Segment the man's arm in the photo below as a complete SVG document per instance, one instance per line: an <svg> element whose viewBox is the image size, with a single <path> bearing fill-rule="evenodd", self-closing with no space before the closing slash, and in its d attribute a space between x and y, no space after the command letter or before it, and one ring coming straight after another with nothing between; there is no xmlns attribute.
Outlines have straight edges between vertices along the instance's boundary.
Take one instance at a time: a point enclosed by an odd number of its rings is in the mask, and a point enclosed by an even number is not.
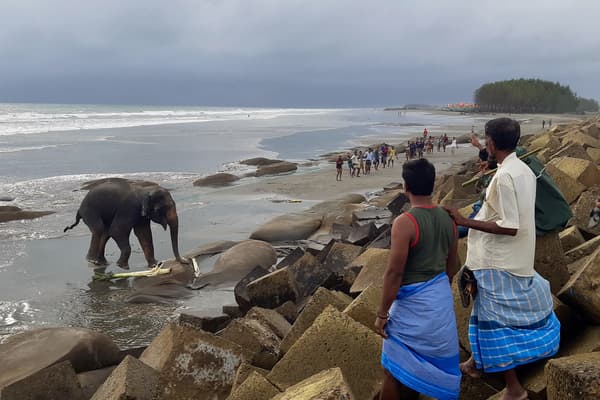
<svg viewBox="0 0 600 400"><path fill-rule="evenodd" d="M498 225L492 221L482 221L471 219L464 218L457 209L446 208L446 210L454 220L457 225L463 226L468 228L477 230L482 231L487 233L503 235L514 236L518 233L518 229L510 228L505 228Z"/></svg>

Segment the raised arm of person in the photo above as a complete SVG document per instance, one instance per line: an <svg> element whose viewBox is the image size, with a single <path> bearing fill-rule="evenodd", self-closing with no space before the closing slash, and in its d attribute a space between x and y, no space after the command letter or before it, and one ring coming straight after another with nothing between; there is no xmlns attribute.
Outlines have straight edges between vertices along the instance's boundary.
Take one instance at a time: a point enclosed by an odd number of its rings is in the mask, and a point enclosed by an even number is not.
<svg viewBox="0 0 600 400"><path fill-rule="evenodd" d="M387 268L384 274L383 290L381 303L377 313L377 318L375 322L376 332L385 338L386 337L385 328L388 316L388 312L401 286L405 267L411 242L415 240L416 231L413 222L405 215L401 215L395 219L392 226L391 237L391 245Z"/></svg>

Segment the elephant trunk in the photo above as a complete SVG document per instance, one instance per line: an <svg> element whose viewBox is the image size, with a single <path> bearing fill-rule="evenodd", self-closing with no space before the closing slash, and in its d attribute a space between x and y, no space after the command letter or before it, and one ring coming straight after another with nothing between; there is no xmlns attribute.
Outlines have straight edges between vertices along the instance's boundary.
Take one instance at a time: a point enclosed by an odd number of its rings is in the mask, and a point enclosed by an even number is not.
<svg viewBox="0 0 600 400"><path fill-rule="evenodd" d="M178 246L178 217L176 211L172 209L167 215L167 220L170 230L171 241L172 245L173 253L177 261L186 264L190 262L182 258L179 253Z"/></svg>

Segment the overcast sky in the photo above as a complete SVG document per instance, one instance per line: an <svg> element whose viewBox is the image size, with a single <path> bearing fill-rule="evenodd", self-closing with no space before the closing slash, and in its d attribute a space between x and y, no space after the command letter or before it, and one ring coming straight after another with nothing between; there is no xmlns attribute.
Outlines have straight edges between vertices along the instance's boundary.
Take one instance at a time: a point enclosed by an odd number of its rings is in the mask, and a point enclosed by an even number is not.
<svg viewBox="0 0 600 400"><path fill-rule="evenodd" d="M241 106L369 106L398 105L410 102L438 104L472 100L474 90L484 82L521 77L536 77L568 84L581 96L600 99L600 0L506 0L502 1L392 0L333 1L325 0L0 0L0 101L87 103Z"/></svg>

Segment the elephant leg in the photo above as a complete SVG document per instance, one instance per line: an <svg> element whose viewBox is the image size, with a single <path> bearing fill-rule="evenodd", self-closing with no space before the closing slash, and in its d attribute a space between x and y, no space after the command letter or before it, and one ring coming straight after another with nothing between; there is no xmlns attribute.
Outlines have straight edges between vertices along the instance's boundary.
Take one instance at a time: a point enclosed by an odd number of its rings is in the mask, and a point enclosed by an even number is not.
<svg viewBox="0 0 600 400"><path fill-rule="evenodd" d="M101 248L101 244L102 238L106 234L106 230L103 222L100 217L92 217L86 216L84 221L90 230L92 234L90 244L86 258L88 262L98 265L102 265L102 261L99 257L99 252Z"/></svg>
<svg viewBox="0 0 600 400"><path fill-rule="evenodd" d="M121 252L120 256L117 262L118 266L124 269L129 269L128 262L129 258L131 254L131 247L129 241L129 232L126 234L121 232L117 232L110 235L116 242Z"/></svg>
<svg viewBox="0 0 600 400"><path fill-rule="evenodd" d="M103 233L100 238L99 240L98 251L98 255L97 259L101 266L102 265L107 265L109 264L105 257L105 249L107 242L108 241L110 237L107 233Z"/></svg>
<svg viewBox="0 0 600 400"><path fill-rule="evenodd" d="M134 232L138 239L142 248L144 255L149 267L151 267L157 264L157 262L154 256L154 252L152 236L150 221L134 226Z"/></svg>

